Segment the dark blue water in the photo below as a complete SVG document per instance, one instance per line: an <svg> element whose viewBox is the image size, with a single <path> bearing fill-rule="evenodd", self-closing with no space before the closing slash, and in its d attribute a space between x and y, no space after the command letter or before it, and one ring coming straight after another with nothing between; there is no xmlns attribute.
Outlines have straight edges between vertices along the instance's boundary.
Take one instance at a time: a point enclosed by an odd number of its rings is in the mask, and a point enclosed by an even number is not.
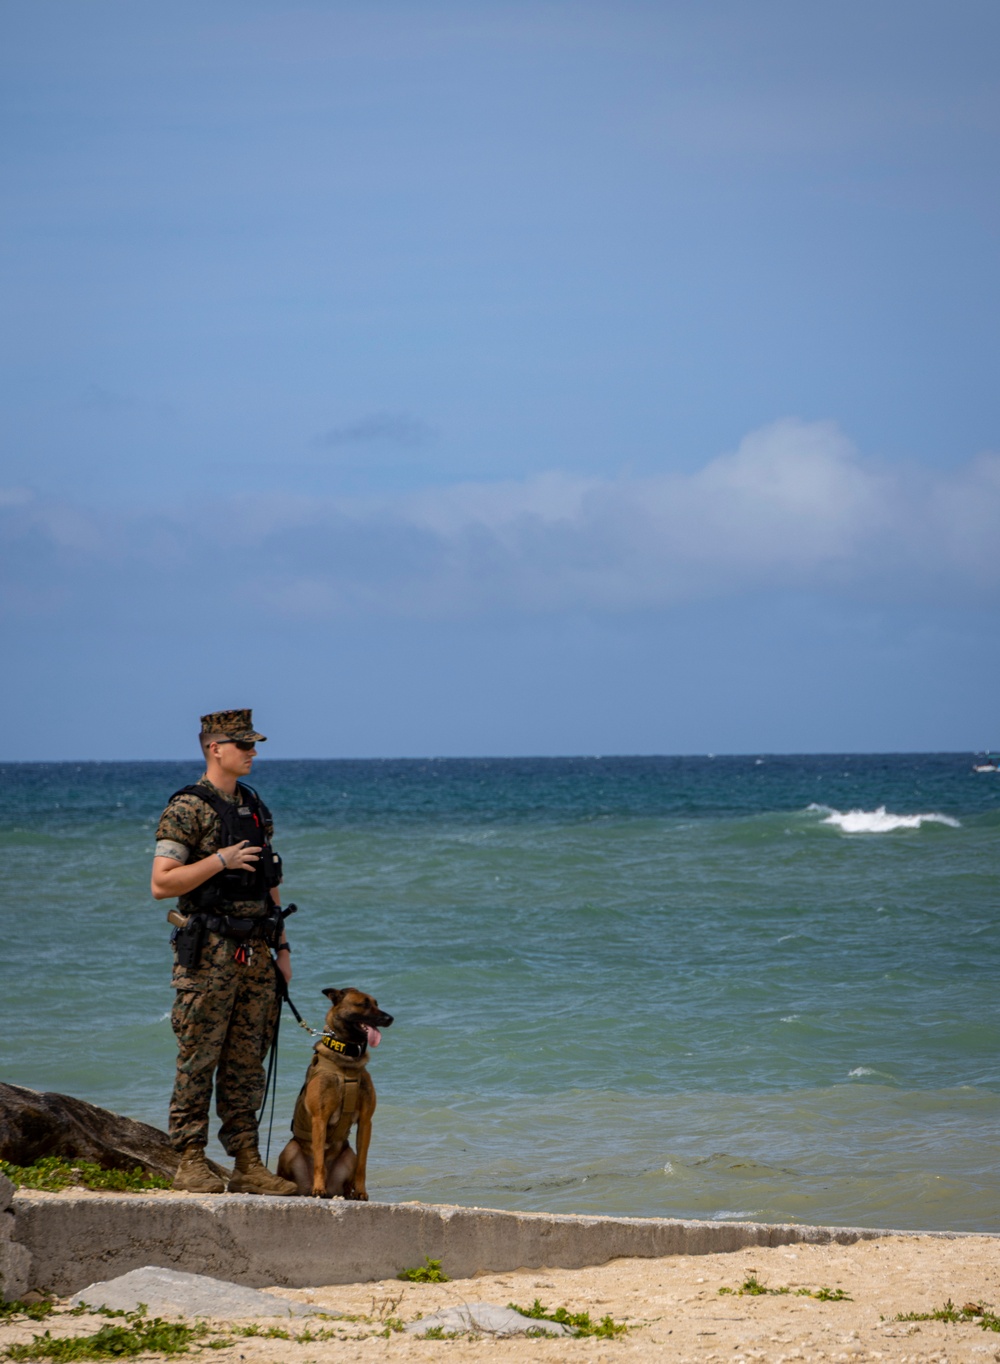
<svg viewBox="0 0 1000 1364"><path fill-rule="evenodd" d="M374 1196L583 1211L756 1217L995 1230L1000 1216L1000 1021L997 1010L1000 776L971 772L971 756L946 754L737 758L622 758L258 763L253 779L273 810L288 873L284 896L302 907L291 923L299 1010L318 1023L324 985L360 985L398 1017L371 1065L381 1095L372 1160ZM154 827L165 797L200 773L196 763L0 765L0 841L9 865L3 922L9 940L31 943L0 961L0 1075L17 1083L72 1092L162 1125L172 1076L167 927L147 888ZM277 1127L284 1130L309 1052L304 1033L282 1029ZM67 1021L80 1045L66 1048Z"/></svg>

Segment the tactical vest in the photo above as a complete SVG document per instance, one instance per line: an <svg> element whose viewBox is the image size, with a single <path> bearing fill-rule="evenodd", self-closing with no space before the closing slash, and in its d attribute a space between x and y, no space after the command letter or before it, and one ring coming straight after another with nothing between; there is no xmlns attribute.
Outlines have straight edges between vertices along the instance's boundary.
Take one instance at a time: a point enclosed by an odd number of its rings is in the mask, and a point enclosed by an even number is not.
<svg viewBox="0 0 1000 1364"><path fill-rule="evenodd" d="M236 788L237 804L232 803L200 783L183 787L172 795L171 800L182 794L194 795L210 806L218 815L221 827L219 849L225 848L243 841L262 849L254 871L221 870L185 897L195 910L226 912L227 906L237 902L259 901L270 909L272 903L270 890L281 882L281 860L270 845L266 828L271 814L252 788L239 783Z"/></svg>

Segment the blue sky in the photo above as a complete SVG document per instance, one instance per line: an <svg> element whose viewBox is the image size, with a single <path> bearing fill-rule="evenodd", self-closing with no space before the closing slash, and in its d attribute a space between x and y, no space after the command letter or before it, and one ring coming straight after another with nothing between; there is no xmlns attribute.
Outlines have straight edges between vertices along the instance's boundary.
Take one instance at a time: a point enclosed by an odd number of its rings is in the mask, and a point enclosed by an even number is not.
<svg viewBox="0 0 1000 1364"><path fill-rule="evenodd" d="M0 471L0 617L5 653L3 759L183 757L201 711L251 703L274 756L973 749L1000 742L997 700L1000 494L997 9L995 3L729 3L377 0L311 3L6 0L1 9L4 467Z"/></svg>

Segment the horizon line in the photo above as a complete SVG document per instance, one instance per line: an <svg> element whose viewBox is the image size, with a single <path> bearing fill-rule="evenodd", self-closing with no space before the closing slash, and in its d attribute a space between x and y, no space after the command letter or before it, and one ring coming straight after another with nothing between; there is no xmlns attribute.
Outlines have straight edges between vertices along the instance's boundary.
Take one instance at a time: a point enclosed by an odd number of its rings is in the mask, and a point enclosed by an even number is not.
<svg viewBox="0 0 1000 1364"><path fill-rule="evenodd" d="M617 753L505 754L442 754L346 756L341 755L329 757L288 755L278 758L259 755L254 763L281 762L512 762L535 761L606 761L672 759L693 759L714 760L736 758L836 758L859 757L960 757L994 753L994 748L974 749L881 750L875 749L787 750L748 750L715 753L700 751L667 753L661 752ZM0 766L37 765L85 765L140 763L188 763L204 765L199 757L84 758L0 758Z"/></svg>

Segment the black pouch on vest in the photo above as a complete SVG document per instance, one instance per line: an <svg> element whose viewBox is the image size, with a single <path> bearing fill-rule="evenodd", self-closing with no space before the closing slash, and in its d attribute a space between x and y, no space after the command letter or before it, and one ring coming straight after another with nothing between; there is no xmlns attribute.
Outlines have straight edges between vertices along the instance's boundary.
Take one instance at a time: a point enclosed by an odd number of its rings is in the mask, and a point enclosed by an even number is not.
<svg viewBox="0 0 1000 1364"><path fill-rule="evenodd" d="M255 919L236 917L227 915L224 920L225 924L224 932L225 936L239 942L244 941L252 937L260 921Z"/></svg>
<svg viewBox="0 0 1000 1364"><path fill-rule="evenodd" d="M202 915L192 914L184 927L178 929L174 941L179 966L189 969L196 969L199 964L205 930L205 921Z"/></svg>

